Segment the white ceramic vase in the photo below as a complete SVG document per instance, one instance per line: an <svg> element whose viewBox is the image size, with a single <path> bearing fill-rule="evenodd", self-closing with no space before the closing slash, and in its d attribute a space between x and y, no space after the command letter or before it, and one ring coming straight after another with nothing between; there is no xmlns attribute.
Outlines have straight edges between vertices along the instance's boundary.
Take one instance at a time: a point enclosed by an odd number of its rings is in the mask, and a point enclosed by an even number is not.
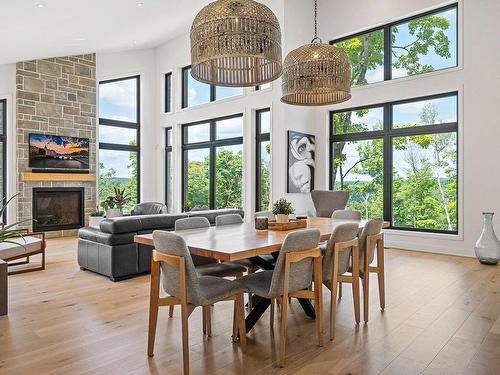
<svg viewBox="0 0 500 375"><path fill-rule="evenodd" d="M276 222L279 223L288 223L289 221L289 215L281 214L277 214L276 217Z"/></svg>
<svg viewBox="0 0 500 375"><path fill-rule="evenodd" d="M110 218L119 217L123 216L121 209L117 208L111 208L106 211L106 218Z"/></svg>
<svg viewBox="0 0 500 375"><path fill-rule="evenodd" d="M99 228L100 222L105 218L102 216L89 216L89 225L90 227Z"/></svg>
<svg viewBox="0 0 500 375"><path fill-rule="evenodd" d="M483 212L483 227L482 232L479 238L476 243L475 248L475 252L478 259L480 263L485 264L492 265L496 265L500 259L500 242L497 237L494 230L492 221L494 213L488 212Z"/></svg>

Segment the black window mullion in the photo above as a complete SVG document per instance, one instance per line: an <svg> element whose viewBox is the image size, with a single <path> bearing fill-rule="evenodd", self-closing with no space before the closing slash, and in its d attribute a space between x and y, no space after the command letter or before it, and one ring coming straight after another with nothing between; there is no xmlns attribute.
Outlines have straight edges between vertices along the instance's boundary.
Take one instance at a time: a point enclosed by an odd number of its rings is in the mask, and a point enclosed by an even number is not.
<svg viewBox="0 0 500 375"><path fill-rule="evenodd" d="M188 66L182 69L182 90L181 95L182 93L181 107L184 108L188 107L188 77L190 66Z"/></svg>
<svg viewBox="0 0 500 375"><path fill-rule="evenodd" d="M214 85L210 85L210 102L212 102L216 101L216 86Z"/></svg>
<svg viewBox="0 0 500 375"><path fill-rule="evenodd" d="M392 40L391 25L386 25L384 28L384 80L392 80Z"/></svg>
<svg viewBox="0 0 500 375"><path fill-rule="evenodd" d="M172 86L172 72L165 74L165 105L164 112L166 113L171 112L171 108Z"/></svg>

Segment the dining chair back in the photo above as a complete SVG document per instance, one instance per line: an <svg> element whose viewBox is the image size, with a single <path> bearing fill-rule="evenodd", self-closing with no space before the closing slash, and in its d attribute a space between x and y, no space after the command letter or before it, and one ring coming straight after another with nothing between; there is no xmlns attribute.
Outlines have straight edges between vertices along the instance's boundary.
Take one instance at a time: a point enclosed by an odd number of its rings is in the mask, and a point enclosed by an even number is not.
<svg viewBox="0 0 500 375"><path fill-rule="evenodd" d="M243 220L240 214L224 214L224 215L220 215L216 217L215 222L216 226L230 225L233 224L239 224L243 223Z"/></svg>
<svg viewBox="0 0 500 375"><path fill-rule="evenodd" d="M323 280L329 280L331 277L334 265L339 275L348 272L350 266L351 252L351 248L346 248L339 252L338 256L338 260L336 264L334 264L334 248L336 244L355 240L358 234L359 226L355 223L346 223L335 227L326 245L326 249L323 255L322 272Z"/></svg>
<svg viewBox="0 0 500 375"><path fill-rule="evenodd" d="M352 210L335 210L332 215L332 219L337 219L356 220L361 220L361 212Z"/></svg>
<svg viewBox="0 0 500 375"><path fill-rule="evenodd" d="M313 201L316 211L316 217L326 217L330 218L335 210L344 210L347 204L349 197L349 192L345 191L314 190L311 193L311 197Z"/></svg>
<svg viewBox="0 0 500 375"><path fill-rule="evenodd" d="M365 255L366 253L368 257L367 263L369 264L373 262L375 253L376 243L372 241L368 241L368 237L380 234L382 230L383 224L383 220L379 219L370 219L365 225L359 236L360 260L361 264L363 264Z"/></svg>
<svg viewBox="0 0 500 375"><path fill-rule="evenodd" d="M204 217L191 217L179 219L175 221L174 228L176 231L180 230L184 230L204 228L210 228L210 223L208 219ZM218 263L215 259L210 258L196 255L192 253L192 259L195 266L199 266L209 264Z"/></svg>

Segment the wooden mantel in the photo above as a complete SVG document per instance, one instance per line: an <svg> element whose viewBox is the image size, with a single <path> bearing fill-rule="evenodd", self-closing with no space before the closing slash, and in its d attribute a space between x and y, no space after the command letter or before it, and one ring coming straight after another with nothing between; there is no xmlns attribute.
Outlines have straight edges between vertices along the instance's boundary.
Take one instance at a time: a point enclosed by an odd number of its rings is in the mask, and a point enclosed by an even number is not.
<svg viewBox="0 0 500 375"><path fill-rule="evenodd" d="M95 174L65 173L41 173L25 172L21 172L21 180L24 181L70 181L93 182L97 179Z"/></svg>

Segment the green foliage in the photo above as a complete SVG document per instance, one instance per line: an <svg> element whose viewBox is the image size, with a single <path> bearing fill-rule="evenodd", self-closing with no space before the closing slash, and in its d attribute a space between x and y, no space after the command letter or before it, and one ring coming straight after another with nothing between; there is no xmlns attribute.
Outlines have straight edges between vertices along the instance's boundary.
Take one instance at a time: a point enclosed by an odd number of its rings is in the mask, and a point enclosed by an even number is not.
<svg viewBox="0 0 500 375"><path fill-rule="evenodd" d="M116 208L122 209L122 207L126 205L130 201L130 196L125 192L126 188L121 189L115 186L113 189L113 194L106 197L106 199L99 204L106 210Z"/></svg>
<svg viewBox="0 0 500 375"><path fill-rule="evenodd" d="M275 215L283 214L284 215L289 215L294 213L294 209L291 202L290 202L283 198L281 198L273 204L272 213Z"/></svg>
<svg viewBox="0 0 500 375"><path fill-rule="evenodd" d="M230 150L221 149L216 152L216 166L215 170L216 192L216 207L221 208L240 208L242 205L242 182L243 176L242 151L234 152ZM210 157L207 155L203 160L199 161L189 160L187 168L187 186L185 204L184 210L188 211L197 206L210 206Z"/></svg>
<svg viewBox="0 0 500 375"><path fill-rule="evenodd" d="M102 199L110 196L114 194L114 187L127 190L129 197L127 203L122 206L122 210L126 213L129 213L133 208L137 202L137 152L130 152L127 167L132 177L130 178L122 178L116 176L116 171L112 168L107 168L101 161L99 164L99 183L98 187L99 193L99 198ZM131 141L130 145L136 145L136 141ZM117 151L117 156L125 153L123 152Z"/></svg>
<svg viewBox="0 0 500 375"><path fill-rule="evenodd" d="M12 228L18 227L17 226L26 222L31 222L35 220L30 219L26 219L9 225L2 225L0 228L0 243L13 243L18 245L20 244L17 242L11 241L15 238L24 238L23 236L24 232ZM3 217L7 208L9 203L18 195L16 194L7 200L5 197L2 200L2 206L0 210L0 217Z"/></svg>

